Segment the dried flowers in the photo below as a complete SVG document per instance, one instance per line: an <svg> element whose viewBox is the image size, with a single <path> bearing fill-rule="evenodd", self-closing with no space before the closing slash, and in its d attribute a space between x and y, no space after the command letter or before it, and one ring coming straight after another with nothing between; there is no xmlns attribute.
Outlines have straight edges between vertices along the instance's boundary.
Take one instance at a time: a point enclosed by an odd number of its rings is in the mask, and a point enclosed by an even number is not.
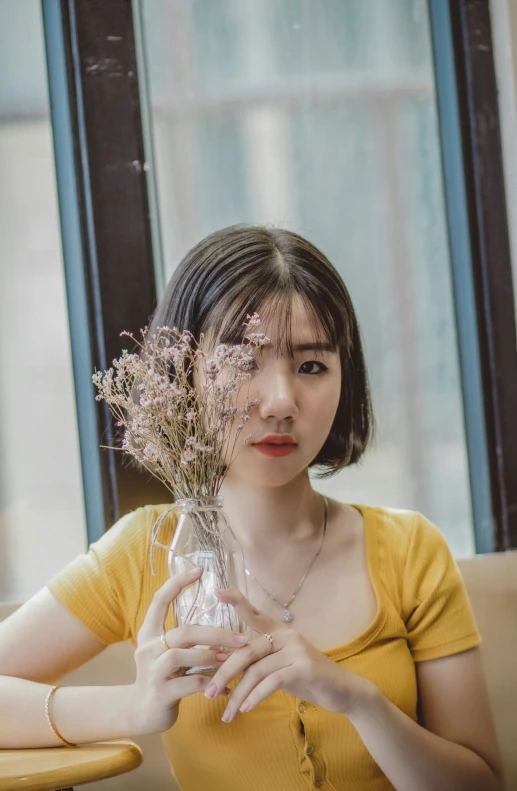
<svg viewBox="0 0 517 791"><path fill-rule="evenodd" d="M176 498L212 497L217 495L229 465L234 461L237 442L258 399L249 399L250 371L256 351L270 341L265 335L254 330L260 323L259 315L247 315L243 343L239 345L219 344L210 358L202 347L204 336L198 343L190 332L162 326L148 338L147 329L142 330L142 343L129 332L120 333L131 338L140 348L140 355L124 350L120 358L113 360L113 367L104 372L96 372L92 379L99 392L95 400L104 399L123 434L120 450L127 453L162 482ZM242 406L241 389L248 383L248 395ZM239 423L232 432L235 419Z"/></svg>

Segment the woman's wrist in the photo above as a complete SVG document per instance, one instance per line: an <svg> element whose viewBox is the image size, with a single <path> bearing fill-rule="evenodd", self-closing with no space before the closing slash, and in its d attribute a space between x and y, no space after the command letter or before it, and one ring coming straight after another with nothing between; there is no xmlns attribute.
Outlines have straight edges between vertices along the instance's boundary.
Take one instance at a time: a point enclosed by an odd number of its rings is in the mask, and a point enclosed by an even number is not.
<svg viewBox="0 0 517 791"><path fill-rule="evenodd" d="M344 682L341 689L340 696L342 702L340 710L353 723L354 717L362 717L375 707L384 696L378 687L370 680L364 677L357 675L352 686L350 682L350 677L347 672L347 677L343 679Z"/></svg>
<svg viewBox="0 0 517 791"><path fill-rule="evenodd" d="M161 732L154 722L150 723L148 718L145 713L148 707L144 705L141 695L141 691L135 682L126 687L126 693L123 700L120 700L120 706L121 714L125 729L130 737L135 737L151 735Z"/></svg>
<svg viewBox="0 0 517 791"><path fill-rule="evenodd" d="M112 685L95 687L85 686L73 687L63 686L54 694L52 716L54 725L63 738L70 742L78 744L120 738L127 738L133 736L133 725L134 711L132 707L129 693L129 685Z"/></svg>

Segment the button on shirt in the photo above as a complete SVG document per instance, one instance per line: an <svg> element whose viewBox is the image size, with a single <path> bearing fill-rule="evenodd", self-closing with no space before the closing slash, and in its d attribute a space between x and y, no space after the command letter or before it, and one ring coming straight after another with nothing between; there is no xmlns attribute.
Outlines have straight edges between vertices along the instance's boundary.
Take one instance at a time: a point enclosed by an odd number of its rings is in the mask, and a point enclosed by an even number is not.
<svg viewBox="0 0 517 791"><path fill-rule="evenodd" d="M304 700L296 700L294 706L300 722L299 738L303 743L303 754L300 765L300 771L313 788L322 788L329 770L324 757L324 750L317 749L321 742L321 716L325 717L326 712L318 706L311 704Z"/></svg>

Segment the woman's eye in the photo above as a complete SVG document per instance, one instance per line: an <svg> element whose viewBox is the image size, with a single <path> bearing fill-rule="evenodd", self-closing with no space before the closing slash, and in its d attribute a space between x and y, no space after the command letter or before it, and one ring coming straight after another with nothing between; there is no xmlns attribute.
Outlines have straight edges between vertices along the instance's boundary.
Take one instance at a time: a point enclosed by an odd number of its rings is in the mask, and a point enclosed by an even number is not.
<svg viewBox="0 0 517 791"><path fill-rule="evenodd" d="M300 368L300 372L307 374L316 375L321 374L327 371L328 369L324 364L318 361L306 361ZM318 369L316 370L307 370L303 371L302 369L308 367L312 367L317 365Z"/></svg>
<svg viewBox="0 0 517 791"><path fill-rule="evenodd" d="M312 361L307 361L300 366L300 372L304 374L315 375L320 375L329 370L323 363L314 360ZM256 360L252 360L247 367L248 371L258 370L258 365Z"/></svg>

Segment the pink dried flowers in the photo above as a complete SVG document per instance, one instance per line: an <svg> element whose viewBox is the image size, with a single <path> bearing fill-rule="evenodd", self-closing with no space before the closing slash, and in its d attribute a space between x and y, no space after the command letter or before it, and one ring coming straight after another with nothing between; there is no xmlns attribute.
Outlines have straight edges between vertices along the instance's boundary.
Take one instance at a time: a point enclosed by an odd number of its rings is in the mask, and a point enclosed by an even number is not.
<svg viewBox="0 0 517 791"><path fill-rule="evenodd" d="M239 345L219 344L210 358L202 349L203 335L198 343L190 332L162 326L149 338L145 327L140 343L131 333L123 332L140 347L140 355L123 350L121 358L113 360L113 367L104 372L96 372L91 379L99 392L95 400L104 399L123 434L120 450L129 454L164 484L176 498L193 498L217 495L229 465L234 461L237 441L258 399L249 399L250 370L256 350L270 341L264 334L249 330L261 324L257 313L247 316L243 343ZM239 393L247 381L248 393L243 405ZM233 432L234 420L239 420Z"/></svg>

